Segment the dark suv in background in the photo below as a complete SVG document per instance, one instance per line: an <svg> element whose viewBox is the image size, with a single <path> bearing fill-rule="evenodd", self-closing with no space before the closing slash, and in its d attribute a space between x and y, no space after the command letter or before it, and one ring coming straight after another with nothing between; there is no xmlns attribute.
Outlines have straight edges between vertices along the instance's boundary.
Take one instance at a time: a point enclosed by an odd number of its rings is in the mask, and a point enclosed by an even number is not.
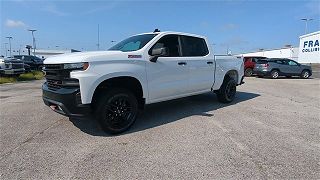
<svg viewBox="0 0 320 180"><path fill-rule="evenodd" d="M280 76L284 76L288 77L295 76L300 76L300 77L305 79L309 78L312 74L312 70L310 66L300 64L294 60L281 58L271 58L269 59L259 60L256 64L254 68L254 73L258 75L260 77L269 76L274 79L278 78Z"/></svg>
<svg viewBox="0 0 320 180"><path fill-rule="evenodd" d="M41 70L43 66L43 59L40 58L36 56L28 55L14 55L14 59L15 58L22 60L25 64L29 65L32 70Z"/></svg>

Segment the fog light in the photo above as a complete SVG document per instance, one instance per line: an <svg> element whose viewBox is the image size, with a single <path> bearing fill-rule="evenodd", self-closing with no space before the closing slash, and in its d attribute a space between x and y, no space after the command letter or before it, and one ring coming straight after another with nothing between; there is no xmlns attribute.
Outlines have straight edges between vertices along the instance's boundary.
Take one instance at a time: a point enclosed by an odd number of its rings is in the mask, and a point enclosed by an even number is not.
<svg viewBox="0 0 320 180"><path fill-rule="evenodd" d="M58 108L60 111L63 111L61 107L59 105Z"/></svg>
<svg viewBox="0 0 320 180"><path fill-rule="evenodd" d="M50 105L50 107L52 110L56 110L57 106L55 105Z"/></svg>

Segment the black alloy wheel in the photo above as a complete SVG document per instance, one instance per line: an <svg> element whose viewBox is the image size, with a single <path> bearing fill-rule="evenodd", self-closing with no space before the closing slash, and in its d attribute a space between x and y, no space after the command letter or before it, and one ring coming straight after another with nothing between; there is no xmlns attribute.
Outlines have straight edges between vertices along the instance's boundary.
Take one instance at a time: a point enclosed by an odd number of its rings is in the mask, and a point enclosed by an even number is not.
<svg viewBox="0 0 320 180"><path fill-rule="evenodd" d="M226 87L225 92L226 90L225 94L226 92L227 99L232 100L234 99L236 92L236 86L231 82L229 82Z"/></svg>
<svg viewBox="0 0 320 180"><path fill-rule="evenodd" d="M106 92L106 94L99 102L97 107L96 116L100 123L102 129L106 132L112 134L120 133L126 130L131 127L131 125L135 122L138 112L138 103L136 97L129 91L125 89L116 88Z"/></svg>
<svg viewBox="0 0 320 180"><path fill-rule="evenodd" d="M229 78L226 78L218 91L216 91L217 96L219 101L223 103L229 103L233 101L235 97L236 93L236 81L234 79L227 77Z"/></svg>

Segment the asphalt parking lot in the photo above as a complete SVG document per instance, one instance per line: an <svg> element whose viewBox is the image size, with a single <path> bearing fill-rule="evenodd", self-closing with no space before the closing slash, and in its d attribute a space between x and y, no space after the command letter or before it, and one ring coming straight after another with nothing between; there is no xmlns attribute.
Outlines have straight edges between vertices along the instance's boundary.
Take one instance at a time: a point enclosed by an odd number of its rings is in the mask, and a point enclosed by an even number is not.
<svg viewBox="0 0 320 180"><path fill-rule="evenodd" d="M210 93L152 105L148 106L139 119L129 132L116 136L108 136L99 129L93 119L69 119L54 112L43 104L41 97L41 81L0 85L1 121L0 179L14 179L18 178L35 179L63 179L70 178L93 179L101 178L120 179L188 179L239 178L320 179L320 79L281 79L273 80L269 79L245 78L246 83L239 87L236 101L231 104L219 104L214 94Z"/></svg>

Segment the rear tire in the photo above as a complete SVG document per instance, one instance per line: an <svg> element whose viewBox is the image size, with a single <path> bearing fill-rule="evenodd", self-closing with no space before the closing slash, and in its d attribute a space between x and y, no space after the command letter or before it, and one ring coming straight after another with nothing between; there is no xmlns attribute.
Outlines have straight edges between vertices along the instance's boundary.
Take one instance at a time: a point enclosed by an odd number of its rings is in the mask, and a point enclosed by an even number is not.
<svg viewBox="0 0 320 180"><path fill-rule="evenodd" d="M277 70L272 70L271 73L271 78L273 79L277 79L279 76L279 71Z"/></svg>
<svg viewBox="0 0 320 180"><path fill-rule="evenodd" d="M304 79L308 79L310 76L310 72L307 70L303 70L300 76L300 77Z"/></svg>
<svg viewBox="0 0 320 180"><path fill-rule="evenodd" d="M245 69L245 76L249 77L252 76L253 72L253 69L252 68L249 68Z"/></svg>
<svg viewBox="0 0 320 180"><path fill-rule="evenodd" d="M138 111L138 103L137 99L132 92L125 89L119 88L113 88L98 96L99 100L98 100L96 105L95 116L99 122L101 127L106 133L111 134L117 134L123 132L127 130L132 126L135 121L137 117Z"/></svg>
<svg viewBox="0 0 320 180"><path fill-rule="evenodd" d="M224 81L219 90L217 91L216 92L217 97L219 102L225 103L229 103L233 101L235 97L236 91L236 83L234 79L227 77Z"/></svg>

